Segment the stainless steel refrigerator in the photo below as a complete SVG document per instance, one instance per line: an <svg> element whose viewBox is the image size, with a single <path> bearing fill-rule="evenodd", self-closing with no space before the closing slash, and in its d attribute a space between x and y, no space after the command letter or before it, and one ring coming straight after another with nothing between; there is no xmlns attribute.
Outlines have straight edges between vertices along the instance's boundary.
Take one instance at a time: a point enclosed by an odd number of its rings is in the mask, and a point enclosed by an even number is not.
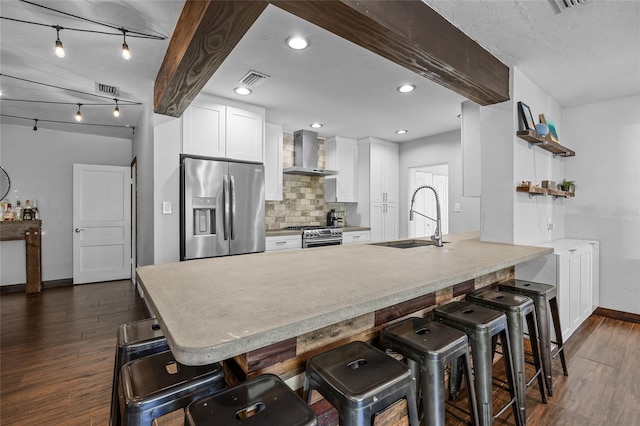
<svg viewBox="0 0 640 426"><path fill-rule="evenodd" d="M263 164L238 162L181 155L181 242L180 259L184 260L260 252L265 251L265 208L264 169Z"/></svg>

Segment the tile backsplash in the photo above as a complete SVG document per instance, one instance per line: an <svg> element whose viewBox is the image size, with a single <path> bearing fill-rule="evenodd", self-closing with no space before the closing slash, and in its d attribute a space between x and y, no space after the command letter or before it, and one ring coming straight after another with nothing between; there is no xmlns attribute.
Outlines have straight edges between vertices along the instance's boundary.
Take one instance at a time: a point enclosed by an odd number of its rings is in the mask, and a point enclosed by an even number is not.
<svg viewBox="0 0 640 426"><path fill-rule="evenodd" d="M326 215L332 209L342 213L343 218L346 217L345 213L346 209L344 203L329 203L324 200L325 186L325 178L320 176L310 176L283 174L283 201L265 201L266 230L275 230L290 226L315 225L326 225ZM283 167L293 167L294 156L293 133L284 132L283 141ZM324 140L318 138L318 168L325 168L325 159Z"/></svg>

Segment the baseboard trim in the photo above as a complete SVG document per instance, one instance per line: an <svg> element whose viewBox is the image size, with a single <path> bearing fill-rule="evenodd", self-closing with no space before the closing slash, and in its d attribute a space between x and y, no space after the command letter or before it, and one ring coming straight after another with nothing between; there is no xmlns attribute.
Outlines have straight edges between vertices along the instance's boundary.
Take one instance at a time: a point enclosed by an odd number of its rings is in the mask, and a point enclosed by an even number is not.
<svg viewBox="0 0 640 426"><path fill-rule="evenodd" d="M640 315L638 314L631 313L609 309L607 308L598 307L594 312L595 314L611 318L640 324Z"/></svg>
<svg viewBox="0 0 640 426"><path fill-rule="evenodd" d="M57 288L55 287L73 286L73 278L66 278L68 279L63 279L44 281L42 283L42 289ZM8 293L21 292L26 292L26 283L21 284L15 284L0 286L0 294Z"/></svg>

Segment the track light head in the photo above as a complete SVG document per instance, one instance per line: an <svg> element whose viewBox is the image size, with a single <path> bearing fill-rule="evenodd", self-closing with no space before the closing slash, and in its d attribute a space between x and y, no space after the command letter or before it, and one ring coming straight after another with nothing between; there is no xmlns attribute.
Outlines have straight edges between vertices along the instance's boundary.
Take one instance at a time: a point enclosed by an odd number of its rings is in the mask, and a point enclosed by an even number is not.
<svg viewBox="0 0 640 426"><path fill-rule="evenodd" d="M57 38L55 44L55 55L60 58L64 58L65 56L64 47L63 49L63 44L59 37L59 31L63 28L59 26L55 26L55 27L57 34Z"/></svg>
<svg viewBox="0 0 640 426"><path fill-rule="evenodd" d="M80 103L78 103L78 110L75 117L76 121L80 122L81 120L82 122L82 117L81 108L82 104Z"/></svg>
<svg viewBox="0 0 640 426"><path fill-rule="evenodd" d="M118 117L120 116L120 112L118 104L118 99L114 99L116 104L115 108L113 112L114 117Z"/></svg>
<svg viewBox="0 0 640 426"><path fill-rule="evenodd" d="M37 127L38 119L34 119L34 125L33 130L36 131L39 129Z"/></svg>
<svg viewBox="0 0 640 426"><path fill-rule="evenodd" d="M122 54L123 59L127 60L131 60L131 55L128 44L126 42L126 30L123 28L119 29L122 31L123 35Z"/></svg>

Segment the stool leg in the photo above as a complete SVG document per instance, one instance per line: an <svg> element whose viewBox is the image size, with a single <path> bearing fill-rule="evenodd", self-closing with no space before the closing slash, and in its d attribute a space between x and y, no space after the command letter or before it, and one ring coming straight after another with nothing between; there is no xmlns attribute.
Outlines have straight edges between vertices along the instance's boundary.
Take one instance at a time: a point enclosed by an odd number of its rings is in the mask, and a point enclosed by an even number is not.
<svg viewBox="0 0 640 426"><path fill-rule="evenodd" d="M526 425L526 418L522 418L522 413L518 406L516 394L516 381L515 370L513 364L513 352L508 333L504 330L500 333L500 337L504 351L503 358L509 386L509 392L512 403L512 408L515 420L517 426L522 426Z"/></svg>
<svg viewBox="0 0 640 426"><path fill-rule="evenodd" d="M470 358L468 352L461 356L464 358L462 363L463 365L464 371L467 390L467 394L469 403L469 407L471 415L472 423L475 426L479 426L478 410L476 396L472 376L472 371L470 362Z"/></svg>
<svg viewBox="0 0 640 426"><path fill-rule="evenodd" d="M540 342L537 330L537 325L535 317L535 310L526 315L527 326L529 331L529 336L532 349L535 370L536 372L538 384L542 402L546 404L547 402L546 394L544 388L544 381L540 356Z"/></svg>
<svg viewBox="0 0 640 426"><path fill-rule="evenodd" d="M454 359L451 363L450 373L449 378L449 399L454 400L458 398L460 390L460 386L462 381L462 366L458 359Z"/></svg>
<svg viewBox="0 0 640 426"><path fill-rule="evenodd" d="M553 396L552 385L552 365L550 337L549 311L547 302L545 297L537 297L533 299L536 312L536 316L538 328L538 332L540 343L540 351L543 373L544 373L548 396Z"/></svg>
<svg viewBox="0 0 640 426"><path fill-rule="evenodd" d="M471 346L474 369L474 376L475 388L478 412L479 424L483 426L490 426L493 424L492 403L492 365L491 340L487 335L485 338L475 339Z"/></svg>
<svg viewBox="0 0 640 426"><path fill-rule="evenodd" d="M415 361L409 358L406 358L407 364L411 371L412 380L413 384L413 388L416 395L416 399L418 402L418 406L417 408L418 412L418 416L421 417L424 408L421 401L422 389L425 383L421 381L422 371L420 365Z"/></svg>
<svg viewBox="0 0 640 426"><path fill-rule="evenodd" d="M558 308L557 300L554 296L553 298L549 299L549 303L553 320L555 333L556 333L556 338L559 350L559 354L563 370L564 376L568 376L568 372L565 359L562 334Z"/></svg>
<svg viewBox="0 0 640 426"><path fill-rule="evenodd" d="M511 356L515 381L516 399L521 418L526 419L526 386L525 369L524 346L522 324L522 318L520 313L506 312L508 319L508 325L507 329L511 346Z"/></svg>
<svg viewBox="0 0 640 426"><path fill-rule="evenodd" d="M424 426L445 426L445 406L444 365L441 361L427 360L421 373L421 386L423 390L422 398L422 402L424 418Z"/></svg>

